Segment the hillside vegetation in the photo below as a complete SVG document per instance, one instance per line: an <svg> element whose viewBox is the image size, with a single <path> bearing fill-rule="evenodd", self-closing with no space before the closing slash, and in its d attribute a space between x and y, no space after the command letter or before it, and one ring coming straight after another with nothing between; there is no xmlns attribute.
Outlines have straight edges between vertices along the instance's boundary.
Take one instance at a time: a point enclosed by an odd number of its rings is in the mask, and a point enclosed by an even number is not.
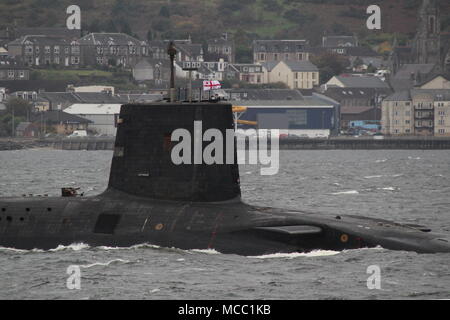
<svg viewBox="0 0 450 320"><path fill-rule="evenodd" d="M142 39L186 38L190 35L196 41L201 42L225 32L233 33L243 56L251 40L259 38L305 38L310 40L312 44L319 44L324 31L330 34L357 34L373 44L380 43L391 37L393 33L403 34L405 39L410 38L415 33L417 12L421 0L265 0L57 0L0 0L0 27L15 24L19 26L36 27L65 26L66 15L65 10L69 4L78 4L82 10L82 26L84 31L97 32L101 31L116 32L123 32L134 35ZM365 27L367 17L366 8L372 4L379 4L382 9L382 31L369 31ZM450 1L442 1L443 29L450 31Z"/></svg>

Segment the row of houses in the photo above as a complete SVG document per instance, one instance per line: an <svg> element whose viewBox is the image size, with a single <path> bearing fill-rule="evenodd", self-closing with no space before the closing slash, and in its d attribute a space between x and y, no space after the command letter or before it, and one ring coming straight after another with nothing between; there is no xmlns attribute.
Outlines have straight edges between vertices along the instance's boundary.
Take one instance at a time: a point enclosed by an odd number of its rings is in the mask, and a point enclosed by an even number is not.
<svg viewBox="0 0 450 320"><path fill-rule="evenodd" d="M382 115L383 133L387 135L402 136L402 135L429 136L450 136L450 80L440 75L412 89L396 92L385 99L382 104Z"/></svg>

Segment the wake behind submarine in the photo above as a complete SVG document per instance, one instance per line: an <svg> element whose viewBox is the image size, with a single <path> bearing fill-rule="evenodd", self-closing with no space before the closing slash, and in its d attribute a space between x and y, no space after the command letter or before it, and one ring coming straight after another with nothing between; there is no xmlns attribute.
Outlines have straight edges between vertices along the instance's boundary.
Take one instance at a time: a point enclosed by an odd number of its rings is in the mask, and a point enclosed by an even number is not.
<svg viewBox="0 0 450 320"><path fill-rule="evenodd" d="M389 221L341 214L337 216L261 207L246 204L241 201L241 196L238 164L187 164L175 165L170 158L173 145L169 135L177 129L184 128L194 136L194 121L202 121L203 131L214 127L225 135L226 130L233 128L232 105L220 102L174 102L174 83L172 72L171 102L147 104L125 105L121 108L108 188L104 193L91 197L25 198L0 198L0 246L21 249L49 249L76 243L83 243L93 246L125 247L145 243L183 249L214 249L222 253L246 255L258 255L276 253L305 252L318 249L327 250L341 250L380 246L387 249L413 251L420 253L450 252L450 240L431 233L423 227L397 224ZM236 144L233 151L236 160Z"/></svg>

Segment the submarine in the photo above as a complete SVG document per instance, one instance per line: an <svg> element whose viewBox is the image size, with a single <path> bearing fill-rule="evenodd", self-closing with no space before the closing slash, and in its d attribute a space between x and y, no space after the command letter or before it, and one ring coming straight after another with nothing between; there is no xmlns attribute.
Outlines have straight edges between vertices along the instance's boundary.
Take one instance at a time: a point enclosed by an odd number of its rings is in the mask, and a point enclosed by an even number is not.
<svg viewBox="0 0 450 320"><path fill-rule="evenodd" d="M236 160L233 164L174 164L171 158L172 143L171 134L180 127L195 136L195 121L202 121L204 130L215 128L225 135L227 130L234 128L231 104L221 101L174 101L174 78L172 70L170 97L168 102L122 105L117 122L117 132L108 186L103 193L91 197L75 196L69 192L60 197L50 197L0 198L0 246L21 249L50 249L75 243L83 243L93 246L127 247L138 244L149 243L154 245L184 249L213 249L221 253L251 256L276 253L305 252L316 250L340 250L366 248L381 246L386 249L412 251L419 253L450 252L450 239L446 236L431 233L426 227L401 224L386 220L345 214L329 215L301 211L256 206L244 203L241 198L239 167ZM237 159L236 144L233 157Z"/></svg>

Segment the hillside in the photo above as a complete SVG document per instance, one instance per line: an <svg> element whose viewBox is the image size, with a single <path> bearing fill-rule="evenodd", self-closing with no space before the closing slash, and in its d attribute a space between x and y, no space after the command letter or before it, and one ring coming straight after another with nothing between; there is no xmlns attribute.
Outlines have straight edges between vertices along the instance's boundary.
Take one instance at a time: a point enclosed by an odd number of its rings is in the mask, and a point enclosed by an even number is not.
<svg viewBox="0 0 450 320"><path fill-rule="evenodd" d="M417 10L421 0L381 0L377 1L365 0L152 0L0 0L0 27L15 24L19 26L35 27L50 26L64 26L66 17L65 9L68 5L76 3L82 8L82 26L85 31L120 31L136 35L142 39L153 38L184 38L190 35L196 41L203 41L211 37L217 36L226 31L235 34L238 45L248 46L250 40L257 38L307 38L314 44L319 43L324 30L331 34L356 33L362 38L376 43L390 38L392 33L404 34L405 39L411 37L415 31ZM365 28L367 6L376 3L382 7L383 30L375 32ZM450 30L450 2L443 0L443 28Z"/></svg>

